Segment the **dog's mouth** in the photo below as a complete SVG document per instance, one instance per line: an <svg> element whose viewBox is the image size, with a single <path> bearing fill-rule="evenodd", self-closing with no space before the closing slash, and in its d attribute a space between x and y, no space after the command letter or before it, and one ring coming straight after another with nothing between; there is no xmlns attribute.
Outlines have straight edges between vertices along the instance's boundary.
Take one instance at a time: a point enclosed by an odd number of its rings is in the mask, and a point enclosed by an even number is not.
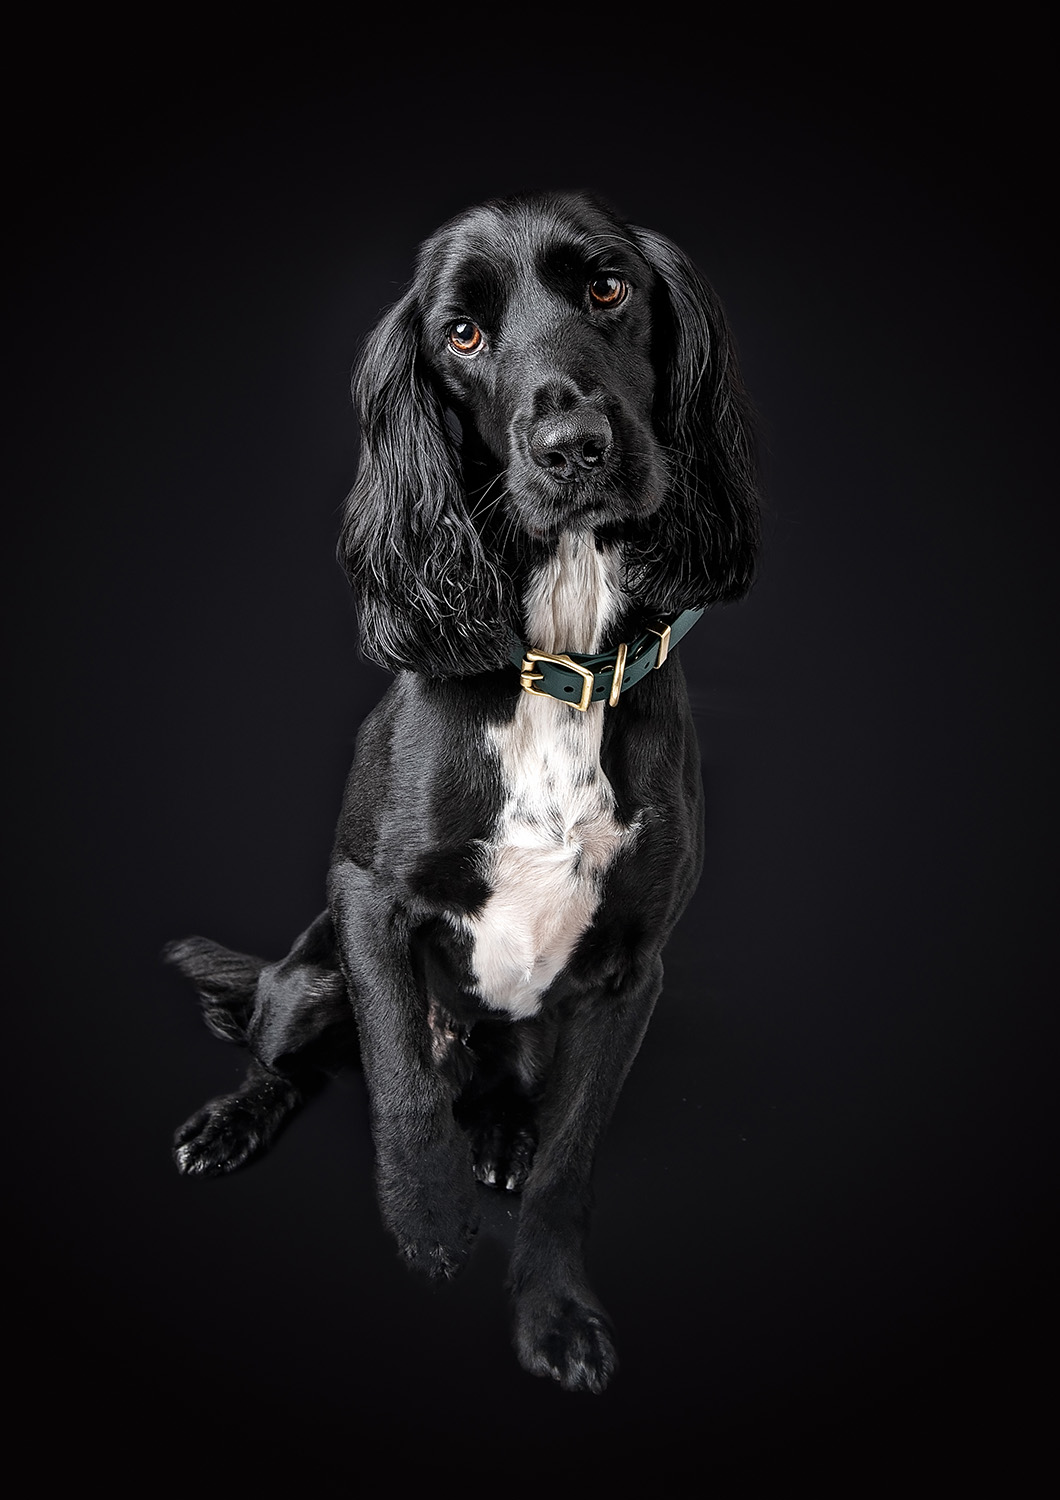
<svg viewBox="0 0 1060 1500"><path fill-rule="evenodd" d="M591 531L613 519L607 516L601 508L588 506L580 508L566 508L562 515L555 515L545 518L524 520L524 529L535 541L552 541L563 532L571 529Z"/></svg>
<svg viewBox="0 0 1060 1500"><path fill-rule="evenodd" d="M571 529L592 530L598 525L618 519L616 507L611 497L568 488L556 496L522 495L515 499L520 524L529 535L537 539L552 539L562 531Z"/></svg>
<svg viewBox="0 0 1060 1500"><path fill-rule="evenodd" d="M509 493L522 528L533 538L551 540L562 531L571 529L596 530L634 523L652 515L664 501L665 487L660 474L652 470L627 476L616 467L580 478L556 481L543 474L529 474L524 470L517 481L509 470Z"/></svg>

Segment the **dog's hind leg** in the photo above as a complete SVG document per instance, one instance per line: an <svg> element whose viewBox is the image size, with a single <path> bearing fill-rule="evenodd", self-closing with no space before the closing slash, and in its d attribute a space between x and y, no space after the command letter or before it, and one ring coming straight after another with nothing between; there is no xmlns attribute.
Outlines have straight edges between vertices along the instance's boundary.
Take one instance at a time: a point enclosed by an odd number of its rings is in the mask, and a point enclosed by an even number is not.
<svg viewBox="0 0 1060 1500"><path fill-rule="evenodd" d="M331 918L325 912L299 937L288 956L276 964L234 953L202 938L191 938L169 945L164 956L192 979L198 990L207 1026L215 1035L244 1044L252 1054L246 1077L238 1090L208 1102L177 1131L173 1152L178 1169L186 1175L218 1175L238 1168L262 1152L330 1070L351 1059L356 1049L355 1023L342 972L338 969Z"/></svg>

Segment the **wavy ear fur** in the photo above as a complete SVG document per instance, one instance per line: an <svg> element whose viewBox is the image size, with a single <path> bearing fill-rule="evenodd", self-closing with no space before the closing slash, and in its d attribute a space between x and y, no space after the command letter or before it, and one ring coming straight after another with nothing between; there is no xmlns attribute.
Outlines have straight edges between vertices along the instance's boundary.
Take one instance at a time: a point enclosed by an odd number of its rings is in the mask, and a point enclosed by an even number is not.
<svg viewBox="0 0 1060 1500"><path fill-rule="evenodd" d="M645 606L666 613L739 599L751 585L759 541L759 515L756 465L750 405L739 375L732 338L719 302L685 254L667 238L636 226L631 230L663 288L655 311L658 338L656 426L666 448L672 487L665 503L627 549L628 582Z"/></svg>
<svg viewBox="0 0 1060 1500"><path fill-rule="evenodd" d="M486 554L466 509L461 462L447 430L444 413L419 350L420 316L415 294L410 292L382 318L365 345L352 388L361 423L361 452L357 478L346 504L337 552L353 587L358 607L363 654L391 671L414 670L437 676L462 676L489 670L506 663L507 624L502 575Z"/></svg>

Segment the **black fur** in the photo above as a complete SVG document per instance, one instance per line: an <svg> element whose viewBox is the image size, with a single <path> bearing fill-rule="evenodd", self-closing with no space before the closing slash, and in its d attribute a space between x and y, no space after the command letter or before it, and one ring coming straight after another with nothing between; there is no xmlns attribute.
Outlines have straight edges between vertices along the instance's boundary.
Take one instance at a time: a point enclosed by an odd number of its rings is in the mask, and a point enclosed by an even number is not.
<svg viewBox="0 0 1060 1500"><path fill-rule="evenodd" d="M597 909L535 1013L514 1019L486 1004L476 986L469 925L491 898L489 851L509 789L486 731L511 725L523 696L508 654L512 634L526 642L527 584L570 530L621 551L624 599L608 644L630 639L657 617L738 598L749 588L758 540L753 441L729 335L718 302L681 251L657 234L624 224L598 202L578 194L492 201L451 221L422 246L413 285L368 338L354 388L364 433L360 466L341 530L340 553L357 597L364 651L398 676L360 733L336 838L326 910L279 964L241 957L199 938L172 945L166 955L196 982L210 1029L249 1047L252 1063L242 1090L206 1106L177 1134L177 1165L190 1174L233 1169L265 1147L318 1078L355 1054L354 1020L370 1096L381 1211L405 1258L431 1275L453 1275L469 1253L476 1221L475 1180L524 1193L511 1270L517 1352L525 1368L574 1389L602 1390L616 1365L610 1327L583 1267L593 1155L662 987L662 946L698 880L702 850L699 757L677 656L604 712L599 752L571 771L572 787L610 782L616 827L634 832L601 875Z"/></svg>

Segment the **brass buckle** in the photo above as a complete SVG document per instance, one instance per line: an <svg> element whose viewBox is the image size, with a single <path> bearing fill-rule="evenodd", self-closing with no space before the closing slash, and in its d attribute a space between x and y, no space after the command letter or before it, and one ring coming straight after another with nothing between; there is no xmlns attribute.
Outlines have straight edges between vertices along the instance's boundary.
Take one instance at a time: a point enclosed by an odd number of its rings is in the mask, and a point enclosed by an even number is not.
<svg viewBox="0 0 1060 1500"><path fill-rule="evenodd" d="M571 702L567 705L583 712L589 707L594 686L594 677L592 672L572 660L569 656L538 651L527 651L523 660L520 681L522 688L532 696L553 697L533 687L532 683L543 680L543 674L532 672L533 663L544 661L560 665L583 677L583 686L580 702ZM567 700L554 700L563 702Z"/></svg>
<svg viewBox="0 0 1060 1500"><path fill-rule="evenodd" d="M628 648L626 643L621 643L617 649L613 680L609 698L609 706L613 707L618 704L624 678Z"/></svg>
<svg viewBox="0 0 1060 1500"><path fill-rule="evenodd" d="M671 627L668 625L660 627L648 627L649 631L660 637L660 646L657 660L653 669L657 670L662 667L667 658L670 643Z"/></svg>

